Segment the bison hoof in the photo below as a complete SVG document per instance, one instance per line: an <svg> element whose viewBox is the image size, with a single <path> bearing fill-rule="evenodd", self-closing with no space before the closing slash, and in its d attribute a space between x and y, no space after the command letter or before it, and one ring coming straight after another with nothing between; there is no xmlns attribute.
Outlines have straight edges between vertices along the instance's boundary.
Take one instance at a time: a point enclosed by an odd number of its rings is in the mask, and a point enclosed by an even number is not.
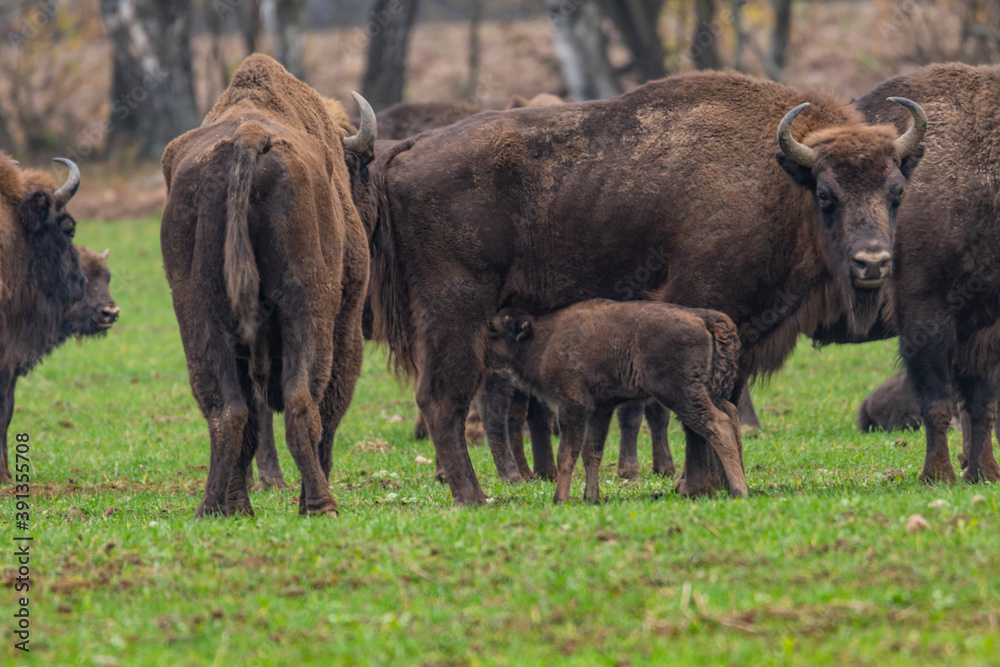
<svg viewBox="0 0 1000 667"><path fill-rule="evenodd" d="M986 465L983 465L974 467L970 466L963 475L964 482L972 484L986 482L995 483L1000 481L1000 472L997 468Z"/></svg>
<svg viewBox="0 0 1000 667"><path fill-rule="evenodd" d="M314 501L312 503L300 504L299 510L299 514L305 516L315 516L329 514L336 516L338 515L338 508L336 503L331 496L323 499Z"/></svg>
<svg viewBox="0 0 1000 667"><path fill-rule="evenodd" d="M434 472L434 479L438 482L442 484L446 484L447 480L446 475L443 468L436 468Z"/></svg>
<svg viewBox="0 0 1000 667"><path fill-rule="evenodd" d="M498 475L502 482L510 484L518 484L523 483L524 479L519 471L514 471Z"/></svg>
<svg viewBox="0 0 1000 667"><path fill-rule="evenodd" d="M968 457L965 451L961 451L957 457L959 462L962 469L966 469L968 466Z"/></svg>
<svg viewBox="0 0 1000 667"><path fill-rule="evenodd" d="M654 465L653 469L653 473L659 476L666 477L674 477L676 474L676 470L675 466L672 462L664 466L658 466Z"/></svg>
<svg viewBox="0 0 1000 667"><path fill-rule="evenodd" d="M620 478L625 479L637 479L640 475L640 468L637 462L630 462L618 465L617 473Z"/></svg>
<svg viewBox="0 0 1000 667"><path fill-rule="evenodd" d="M921 473L919 479L922 483L930 484L945 483L953 483L957 481L956 474L949 464L947 467L941 467L936 469L930 468L925 468Z"/></svg>
<svg viewBox="0 0 1000 667"><path fill-rule="evenodd" d="M196 511L195 518L204 518L226 516L225 508L216 503L211 503L204 499Z"/></svg>
<svg viewBox="0 0 1000 667"><path fill-rule="evenodd" d="M692 482L686 477L682 476L675 484L675 490L677 494L687 497L712 497L715 493L715 488L709 477L702 477L700 480Z"/></svg>
<svg viewBox="0 0 1000 667"><path fill-rule="evenodd" d="M0 469L0 484L7 484L13 482L13 478L9 469Z"/></svg>

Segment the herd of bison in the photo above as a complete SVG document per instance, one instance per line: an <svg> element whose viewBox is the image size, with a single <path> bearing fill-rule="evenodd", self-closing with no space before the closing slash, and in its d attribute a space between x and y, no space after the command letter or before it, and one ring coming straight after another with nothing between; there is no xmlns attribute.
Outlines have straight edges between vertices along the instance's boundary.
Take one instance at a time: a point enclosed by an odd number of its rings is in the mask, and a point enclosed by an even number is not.
<svg viewBox="0 0 1000 667"><path fill-rule="evenodd" d="M455 102L402 104L378 114L355 92L361 118L351 119L339 102L323 98L265 55L245 59L202 125L169 144L161 161L168 192L161 225L161 248L195 397L208 423L211 445L208 478L198 515L249 513L255 454L262 485L284 485L273 440L272 412L284 413L287 445L301 476L300 514L337 512L328 481L335 432L351 401L367 338L386 344L396 374L412 379L421 422L435 445L438 475L459 505L485 502L466 448L466 419L474 402L501 480L514 482L533 477L556 480L555 501L568 499L573 468L581 453L586 473L585 500L599 500L597 475L612 414L617 409L622 433L619 475L637 475L636 436L644 414L651 427L654 473L676 474L666 435L669 411L684 425L686 456L676 483L678 494L746 496L740 417L754 419L746 382L779 369L803 333L822 345L898 337L904 370L864 401L858 419L861 428L925 425L927 444L922 481L954 481L946 433L960 413L966 482L1000 481L992 446L1000 373L1000 67L936 64L887 81L859 99L794 88L732 72L699 72L653 81L613 99L567 105L547 95L491 112ZM75 164L63 185L0 154L0 480L11 481L6 444L16 381L68 337L102 334L115 324L119 311L109 292L108 256L72 244L76 223L66 209L81 180ZM521 438L527 420L535 465L529 467ZM556 458L550 441L555 428L561 436Z"/></svg>

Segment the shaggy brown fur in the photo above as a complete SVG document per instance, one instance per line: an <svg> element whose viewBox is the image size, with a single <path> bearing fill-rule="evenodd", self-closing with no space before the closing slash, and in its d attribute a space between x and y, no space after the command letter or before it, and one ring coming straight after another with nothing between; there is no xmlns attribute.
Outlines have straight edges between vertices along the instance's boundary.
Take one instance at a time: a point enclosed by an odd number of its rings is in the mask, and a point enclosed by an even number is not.
<svg viewBox="0 0 1000 667"><path fill-rule="evenodd" d="M13 416L15 385L18 377L26 374L64 338L63 329L69 309L85 295L85 277L80 266L78 251L72 244L76 222L53 198L58 186L46 172L22 169L4 153L0 152L0 482L12 481L7 452L7 431Z"/></svg>
<svg viewBox="0 0 1000 667"><path fill-rule="evenodd" d="M776 370L794 347L798 334L848 316L852 329L865 329L876 312L881 290L855 287L851 259L859 248L890 248L895 212L893 194L920 157L918 152L901 161L894 143L898 132L886 127L869 127L844 100L818 91L804 92L730 72L703 72L657 80L611 100L479 114L389 146L376 160L372 175L379 201L372 245L374 337L389 344L395 364L404 373L421 369L417 398L457 503L484 502L464 445L461 423L483 376L487 325L499 307L514 306L542 314L591 297L631 300L648 298L723 311L737 323L744 346L737 392L749 375ZM777 154L777 126L788 111L805 100L812 104L796 118L792 133L820 155L811 171ZM677 485L682 494L709 493L712 483L704 440L688 438L689 462ZM819 207L817 192L836 197L825 209Z"/></svg>
<svg viewBox="0 0 1000 667"><path fill-rule="evenodd" d="M740 344L735 326L724 314L713 311L682 308L662 303L589 300L536 319L516 308L502 309L491 321L487 362L500 368L509 368L516 380L557 410L561 434L555 502L568 501L573 468L586 439L584 458L586 473L585 500L599 502L598 472L612 412L624 402L654 399L678 415L686 430L702 435L721 459L732 496L745 497L747 488L743 473L739 426L735 406L728 402L736 381Z"/></svg>
<svg viewBox="0 0 1000 667"><path fill-rule="evenodd" d="M343 127L332 122L329 104L268 56L252 55L244 61L201 127L174 140L164 152L163 167L169 193L161 228L161 247L186 354L192 389L210 428L211 454L208 479L198 515L252 512L246 486L247 471L257 446L263 405L285 413L287 443L302 477L299 513L314 514L337 511L327 482L334 433L350 401L360 369L363 345L359 322L368 273L365 231L351 199L351 182L345 162Z"/></svg>
<svg viewBox="0 0 1000 667"><path fill-rule="evenodd" d="M885 98L892 95L907 96L923 106L932 120L925 138L926 154L908 187L908 193L899 211L899 226L894 254L894 307L902 357L914 389L926 429L927 451L921 478L928 481L956 479L948 451L947 431L953 417L953 396L962 401L970 415L970 450L966 481L1000 481L1000 468L992 452L991 431L994 425L1000 377L1000 199L996 176L1000 165L1000 106L1000 66L974 67L958 64L934 65L885 82L855 104L871 122L890 122L902 127L904 119Z"/></svg>

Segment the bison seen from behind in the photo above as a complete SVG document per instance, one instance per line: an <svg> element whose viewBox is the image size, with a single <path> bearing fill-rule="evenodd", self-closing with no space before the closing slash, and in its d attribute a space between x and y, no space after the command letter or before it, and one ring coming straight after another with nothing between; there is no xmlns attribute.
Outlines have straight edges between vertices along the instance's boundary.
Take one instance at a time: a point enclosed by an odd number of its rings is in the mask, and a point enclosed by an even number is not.
<svg viewBox="0 0 1000 667"><path fill-rule="evenodd" d="M367 235L353 203L345 150L357 156L360 170L370 158L375 136L374 115L360 97L364 123L356 136L345 136L346 114L339 110L340 123L331 119L334 106L267 56L253 54L244 61L200 128L182 135L167 147L162 161L169 194L161 225L161 246L188 365L192 390L208 422L211 444L209 474L198 515L252 513L246 486L247 472L257 444L261 403L254 398L260 394L271 409L285 412L286 441L302 477L299 512L304 515L337 512L328 482L334 433L352 397L362 360L361 310L368 278Z"/></svg>
<svg viewBox="0 0 1000 667"><path fill-rule="evenodd" d="M536 319L516 308L502 309L491 321L487 363L511 370L517 382L545 400L557 412L560 429L556 502L568 501L573 468L582 448L586 473L585 500L599 501L598 478L604 445L614 409L625 402L654 400L677 415L687 432L705 438L721 460L731 495L744 498L747 491L743 468L738 417L735 406L729 402L736 379L740 346L735 326L727 316L714 311L682 308L663 303L589 300Z"/></svg>
<svg viewBox="0 0 1000 667"><path fill-rule="evenodd" d="M518 307L530 313L547 313L595 296L626 301L647 298L722 311L736 323L743 344L736 392L750 375L776 370L794 347L797 336L846 316L852 329L866 330L882 302L881 284L888 272L896 210L906 179L919 159L925 116L918 106L903 99L915 122L903 135L888 126L870 126L843 100L818 91L804 92L725 71L677 76L649 83L615 99L507 112L485 112L392 145L378 156L372 179L380 200L372 244L374 338L387 341L399 369L420 374L416 397L457 504L484 503L463 439L465 414L483 376L488 323L500 307ZM683 494L710 493L713 487L707 446L699 435L688 433L686 464L677 486ZM665 258L662 268L646 277L641 289L625 296L615 289L643 264L652 249Z"/></svg>

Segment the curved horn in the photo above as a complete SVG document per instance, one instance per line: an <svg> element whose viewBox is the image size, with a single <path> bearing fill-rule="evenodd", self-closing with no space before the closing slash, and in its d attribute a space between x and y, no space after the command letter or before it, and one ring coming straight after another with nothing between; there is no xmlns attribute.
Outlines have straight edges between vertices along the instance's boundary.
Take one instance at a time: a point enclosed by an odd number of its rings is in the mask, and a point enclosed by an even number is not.
<svg viewBox="0 0 1000 667"><path fill-rule="evenodd" d="M778 141L782 152L798 164L808 168L813 166L816 156L815 151L794 139L791 132L791 125L797 115L810 104L806 102L795 107L784 116L778 128Z"/></svg>
<svg viewBox="0 0 1000 667"><path fill-rule="evenodd" d="M353 96L361 111L361 118L360 127L357 134L342 139L343 145L345 149L359 156L373 155L373 146L377 136L377 123L375 114L371 106L359 93L351 91Z"/></svg>
<svg viewBox="0 0 1000 667"><path fill-rule="evenodd" d="M927 125L927 117L920 105L906 98L900 97L889 97L888 100L895 102L907 108L913 117L913 123L906 133L896 139L895 144L901 158L905 158L915 150L925 136Z"/></svg>
<svg viewBox="0 0 1000 667"><path fill-rule="evenodd" d="M59 207L64 207L70 201L77 191L80 185L81 179L81 174L77 165L73 162L65 158L55 158L54 161L64 164L69 168L70 172L66 182L57 190L53 194L54 199Z"/></svg>
<svg viewBox="0 0 1000 667"><path fill-rule="evenodd" d="M110 252L110 248L108 248L99 256L105 260L107 260L109 256Z"/></svg>

